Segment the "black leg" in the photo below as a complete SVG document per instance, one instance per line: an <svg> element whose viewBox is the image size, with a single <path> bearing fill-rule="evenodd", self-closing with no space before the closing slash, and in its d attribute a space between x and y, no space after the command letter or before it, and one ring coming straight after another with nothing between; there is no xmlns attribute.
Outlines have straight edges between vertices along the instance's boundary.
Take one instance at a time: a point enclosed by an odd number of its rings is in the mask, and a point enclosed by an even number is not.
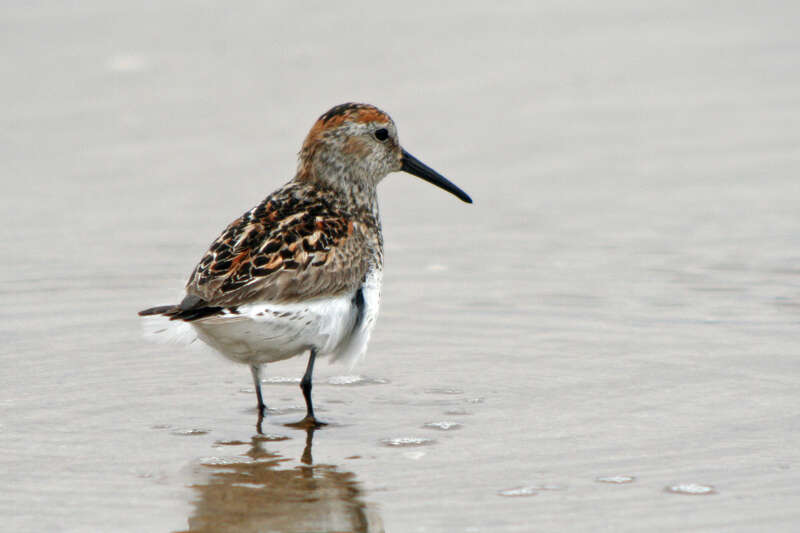
<svg viewBox="0 0 800 533"><path fill-rule="evenodd" d="M308 364L304 375L300 384L305 400L307 408L306 420L317 425L321 424L315 419L311 394L312 388L312 377L315 359L316 357L316 349L311 348L310 352Z"/></svg>
<svg viewBox="0 0 800 533"><path fill-rule="evenodd" d="M254 385L257 397L259 415L262 417L267 408L263 400L261 388L261 367L257 365L251 365L250 367Z"/></svg>

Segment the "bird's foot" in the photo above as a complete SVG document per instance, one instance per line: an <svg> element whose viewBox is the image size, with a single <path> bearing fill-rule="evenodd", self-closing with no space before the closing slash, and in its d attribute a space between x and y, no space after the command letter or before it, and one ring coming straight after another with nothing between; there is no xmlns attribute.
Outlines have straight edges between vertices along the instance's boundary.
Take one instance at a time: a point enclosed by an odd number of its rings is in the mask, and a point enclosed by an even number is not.
<svg viewBox="0 0 800 533"><path fill-rule="evenodd" d="M317 420L313 415L307 415L305 418L297 422L291 423L286 424L286 426L301 429L320 428L329 424Z"/></svg>

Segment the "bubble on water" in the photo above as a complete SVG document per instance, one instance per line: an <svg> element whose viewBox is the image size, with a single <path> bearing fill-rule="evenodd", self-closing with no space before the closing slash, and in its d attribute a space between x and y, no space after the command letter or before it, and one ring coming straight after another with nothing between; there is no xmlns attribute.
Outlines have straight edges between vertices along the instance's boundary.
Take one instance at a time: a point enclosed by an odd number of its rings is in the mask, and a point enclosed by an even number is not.
<svg viewBox="0 0 800 533"><path fill-rule="evenodd" d="M449 387L434 387L425 389L425 393L429 394L452 395L458 395L463 394L463 390L455 388Z"/></svg>
<svg viewBox="0 0 800 533"><path fill-rule="evenodd" d="M340 376L334 376L328 379L327 382L332 385L352 385L357 384L363 381L362 376L358 375L344 375Z"/></svg>
<svg viewBox="0 0 800 533"><path fill-rule="evenodd" d="M382 445L392 447L412 447L430 445L436 442L433 439L413 437L398 437L394 438L388 438L380 441Z"/></svg>
<svg viewBox="0 0 800 533"><path fill-rule="evenodd" d="M339 386L349 386L383 384L388 384L389 380L382 378L376 378L358 375L344 375L340 376L333 376L327 380L328 384Z"/></svg>
<svg viewBox="0 0 800 533"><path fill-rule="evenodd" d="M207 457L204 457L199 460L200 464L207 466L223 466L247 463L252 463L254 459L247 457L242 457L238 456L234 457L228 457L211 456Z"/></svg>
<svg viewBox="0 0 800 533"><path fill-rule="evenodd" d="M524 497L535 496L537 493L536 488L531 486L522 486L498 491L498 495L506 497Z"/></svg>
<svg viewBox="0 0 800 533"><path fill-rule="evenodd" d="M485 403L485 398L481 397L473 397L475 398L470 398L466 399L467 404L468 403L475 404Z"/></svg>
<svg viewBox="0 0 800 533"><path fill-rule="evenodd" d="M692 495L704 495L715 494L716 492L713 486L709 486L692 483L688 483L684 484L678 484L665 487L666 492L677 494Z"/></svg>
<svg viewBox="0 0 800 533"><path fill-rule="evenodd" d="M171 432L171 434L179 436L195 436L209 434L210 430L194 428L189 428L187 429L177 429Z"/></svg>
<svg viewBox="0 0 800 533"><path fill-rule="evenodd" d="M278 434L261 434L254 437L254 441L265 442L277 442L281 441L290 440L289 436Z"/></svg>
<svg viewBox="0 0 800 533"><path fill-rule="evenodd" d="M262 384L272 385L275 384L299 384L302 378L296 377L272 376L261 380Z"/></svg>
<svg viewBox="0 0 800 533"><path fill-rule="evenodd" d="M613 476L604 476L598 477L594 480L599 483L618 484L625 484L634 482L636 478L634 476L617 475Z"/></svg>
<svg viewBox="0 0 800 533"><path fill-rule="evenodd" d="M459 429L464 426L458 422L446 421L439 421L437 422L429 422L423 425L424 429L425 428L435 429L445 431Z"/></svg>
<svg viewBox="0 0 800 533"><path fill-rule="evenodd" d="M238 482L240 483L231 483L230 486L235 487L250 489L264 490L265 486L264 484Z"/></svg>

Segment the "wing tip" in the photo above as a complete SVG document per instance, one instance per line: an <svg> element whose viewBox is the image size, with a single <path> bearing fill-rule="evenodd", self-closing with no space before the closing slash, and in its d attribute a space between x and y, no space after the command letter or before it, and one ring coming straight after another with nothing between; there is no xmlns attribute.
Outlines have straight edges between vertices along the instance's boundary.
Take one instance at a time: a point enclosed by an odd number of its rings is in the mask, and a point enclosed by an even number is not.
<svg viewBox="0 0 800 533"><path fill-rule="evenodd" d="M158 306L139 311L138 316L164 315L176 309L176 305L165 305L163 306Z"/></svg>

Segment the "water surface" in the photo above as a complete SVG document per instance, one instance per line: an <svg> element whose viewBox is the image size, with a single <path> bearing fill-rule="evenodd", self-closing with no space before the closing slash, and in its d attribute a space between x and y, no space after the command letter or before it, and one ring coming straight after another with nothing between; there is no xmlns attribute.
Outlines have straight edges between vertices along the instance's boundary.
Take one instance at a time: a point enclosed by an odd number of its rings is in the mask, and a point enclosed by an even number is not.
<svg viewBox="0 0 800 533"><path fill-rule="evenodd" d="M0 380L0 517L12 531L494 531L792 531L800 520L800 420L796 412L800 363L800 82L795 2L711 5L614 1L569 3L443 4L439 6L303 8L245 3L236 5L82 2L63 6L10 2L0 12L2 31L0 242L6 255L0 280L0 352L5 369ZM301 359L268 366L264 393L273 411L258 433L249 372L201 349L147 344L141 337L138 309L177 301L191 268L222 227L291 177L301 140L318 114L348 99L374 102L393 115L406 148L468 191L476 203L470 207L410 176L391 175L380 188L386 247L383 306L366 361L355 369L318 364L314 391L320 417L331 424L311 435L284 425L302 418ZM669 491L670 487L712 487L712 491Z"/></svg>

